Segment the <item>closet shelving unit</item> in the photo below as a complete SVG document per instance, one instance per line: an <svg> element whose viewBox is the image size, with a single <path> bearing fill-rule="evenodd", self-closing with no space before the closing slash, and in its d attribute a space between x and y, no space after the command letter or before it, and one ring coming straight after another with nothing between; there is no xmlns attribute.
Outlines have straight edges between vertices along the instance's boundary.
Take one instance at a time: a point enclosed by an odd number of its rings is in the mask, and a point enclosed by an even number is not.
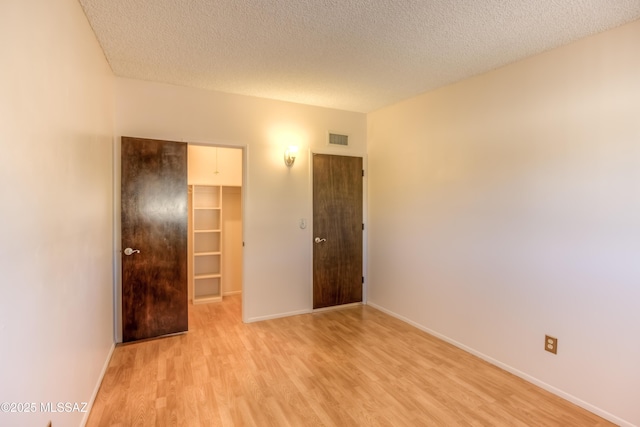
<svg viewBox="0 0 640 427"><path fill-rule="evenodd" d="M192 237L193 247L193 304L222 301L222 199L222 186L202 185L192 185L192 205L193 233Z"/></svg>

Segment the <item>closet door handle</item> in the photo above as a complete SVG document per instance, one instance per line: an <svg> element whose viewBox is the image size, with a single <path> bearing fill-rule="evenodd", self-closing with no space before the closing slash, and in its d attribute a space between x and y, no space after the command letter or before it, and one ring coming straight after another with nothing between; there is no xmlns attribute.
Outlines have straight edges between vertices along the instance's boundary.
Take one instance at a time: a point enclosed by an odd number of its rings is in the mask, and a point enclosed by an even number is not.
<svg viewBox="0 0 640 427"><path fill-rule="evenodd" d="M140 250L130 248L126 248L125 250L124 248L124 254L128 256L129 256L135 253L140 253Z"/></svg>
<svg viewBox="0 0 640 427"><path fill-rule="evenodd" d="M317 237L314 239L315 243L320 243L328 241L325 239L327 238L323 238Z"/></svg>

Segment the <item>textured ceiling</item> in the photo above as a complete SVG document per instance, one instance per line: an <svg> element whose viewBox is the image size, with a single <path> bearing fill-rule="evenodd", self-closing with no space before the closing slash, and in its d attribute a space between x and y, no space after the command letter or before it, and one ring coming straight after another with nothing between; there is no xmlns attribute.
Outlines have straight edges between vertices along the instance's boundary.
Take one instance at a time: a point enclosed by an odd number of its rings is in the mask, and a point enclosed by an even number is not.
<svg viewBox="0 0 640 427"><path fill-rule="evenodd" d="M253 0L80 0L115 75L361 112L368 112L401 100L487 71L575 40L640 18L640 0Z"/></svg>

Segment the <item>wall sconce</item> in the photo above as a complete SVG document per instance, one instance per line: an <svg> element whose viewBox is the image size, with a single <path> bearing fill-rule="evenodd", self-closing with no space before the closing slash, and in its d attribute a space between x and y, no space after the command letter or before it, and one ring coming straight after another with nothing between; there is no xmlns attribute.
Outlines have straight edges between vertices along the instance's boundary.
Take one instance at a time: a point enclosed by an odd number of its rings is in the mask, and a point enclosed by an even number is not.
<svg viewBox="0 0 640 427"><path fill-rule="evenodd" d="M291 167L294 163L297 156L298 151L298 147L296 146L290 146L285 150L284 155L284 161L286 165L286 166Z"/></svg>

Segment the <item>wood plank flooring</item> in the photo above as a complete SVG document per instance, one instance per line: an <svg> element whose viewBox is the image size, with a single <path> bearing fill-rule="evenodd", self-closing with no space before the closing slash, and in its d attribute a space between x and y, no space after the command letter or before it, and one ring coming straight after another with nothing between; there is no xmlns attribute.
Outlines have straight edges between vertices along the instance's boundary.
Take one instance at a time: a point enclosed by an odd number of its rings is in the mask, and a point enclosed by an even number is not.
<svg viewBox="0 0 640 427"><path fill-rule="evenodd" d="M610 426L609 422L417 329L368 306L361 306L248 324L241 323L240 296L233 296L220 303L190 306L190 330L188 334L116 347L86 426L421 426Z"/></svg>

